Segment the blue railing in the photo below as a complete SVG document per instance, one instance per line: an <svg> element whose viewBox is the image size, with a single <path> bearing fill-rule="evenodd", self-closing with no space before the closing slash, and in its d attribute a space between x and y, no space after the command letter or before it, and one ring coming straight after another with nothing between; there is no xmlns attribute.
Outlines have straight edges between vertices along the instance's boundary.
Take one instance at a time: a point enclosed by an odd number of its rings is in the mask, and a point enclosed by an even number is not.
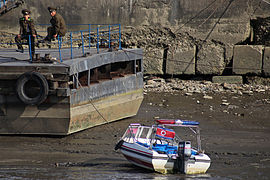
<svg viewBox="0 0 270 180"><path fill-rule="evenodd" d="M5 0L1 0L0 3L0 8L1 8L6 5L6 1Z"/></svg>
<svg viewBox="0 0 270 180"><path fill-rule="evenodd" d="M3 6L7 6L5 5L9 2L15 2L15 0L0 0L0 8L5 7Z"/></svg>
<svg viewBox="0 0 270 180"><path fill-rule="evenodd" d="M115 48L122 49L121 44L121 25L119 24L68 24L68 27L79 27L79 30L75 31L68 31L68 32L64 38L66 39L64 41L62 37L57 37L57 41L56 43L52 43L50 44L54 44L59 47L58 48L59 58L61 62L63 61L62 54L61 52L63 48L62 49L63 45L67 45L65 47L70 49L70 58L73 59L74 57L73 51L74 47L74 42L76 42L80 44L81 51L83 56L85 55L86 49L96 49L96 52L99 53L101 48L107 48L111 49L113 45ZM50 25L48 24L38 24L36 27L38 33L37 34L47 32L41 29L46 26L46 27ZM32 62L33 59L32 55L31 42L31 38L29 35L29 51L30 61ZM17 43L8 43L9 45L13 45ZM0 43L1 44L8 44L6 43Z"/></svg>

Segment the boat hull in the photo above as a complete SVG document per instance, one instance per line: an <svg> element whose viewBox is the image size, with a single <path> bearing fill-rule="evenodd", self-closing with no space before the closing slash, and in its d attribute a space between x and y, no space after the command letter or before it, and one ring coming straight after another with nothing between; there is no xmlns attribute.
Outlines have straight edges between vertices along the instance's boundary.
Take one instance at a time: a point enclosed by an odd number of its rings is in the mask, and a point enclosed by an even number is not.
<svg viewBox="0 0 270 180"><path fill-rule="evenodd" d="M76 106L71 108L71 113L70 124L68 133L73 133L85 129L99 125L107 123L136 115L142 102L143 98L143 89L139 89L137 90L110 96L81 105Z"/></svg>
<svg viewBox="0 0 270 180"><path fill-rule="evenodd" d="M126 159L135 165L164 174L173 173L177 173L176 166L177 161L175 157L175 159L170 158L167 154L160 154L153 150L151 150L136 143L130 143L124 142L120 148L122 153ZM207 155L203 154L200 155L191 155L193 156L189 159L193 159L186 162L186 173L184 174L196 174L205 173L210 166L210 159Z"/></svg>
<svg viewBox="0 0 270 180"><path fill-rule="evenodd" d="M174 162L169 159L167 155L160 155L157 153L135 143L127 143L125 141L121 147L121 151L123 155L124 155L126 159L135 165L151 170L161 173L165 174L169 173L173 173L173 170Z"/></svg>
<svg viewBox="0 0 270 180"><path fill-rule="evenodd" d="M0 134L39 134L62 135L66 135L99 125L107 123L124 118L136 115L143 99L142 88L137 90L106 97L73 107L70 107L69 98L58 99L58 103L48 103L38 106L28 106L18 101L14 101L18 103L8 103L9 107L1 107L7 112L5 116L0 117ZM53 100L55 97L51 97Z"/></svg>
<svg viewBox="0 0 270 180"><path fill-rule="evenodd" d="M122 146L121 147L121 151L123 155L124 155L126 159L135 165L151 170L161 173L165 174L169 173L173 173L174 163L167 155L163 154L159 154L140 145L135 143L130 143L124 142Z"/></svg>
<svg viewBox="0 0 270 180"><path fill-rule="evenodd" d="M90 56L76 58L64 61L66 63L30 63L26 61L15 60L8 58L0 59L0 91L0 134L35 134L58 135L66 135L99 125L129 117L136 115L143 99L143 84L142 51L139 49L131 49L124 51L105 52L102 54L94 54ZM29 103L29 99L39 100ZM40 100L39 95L46 97ZM32 93L37 91L40 93Z"/></svg>

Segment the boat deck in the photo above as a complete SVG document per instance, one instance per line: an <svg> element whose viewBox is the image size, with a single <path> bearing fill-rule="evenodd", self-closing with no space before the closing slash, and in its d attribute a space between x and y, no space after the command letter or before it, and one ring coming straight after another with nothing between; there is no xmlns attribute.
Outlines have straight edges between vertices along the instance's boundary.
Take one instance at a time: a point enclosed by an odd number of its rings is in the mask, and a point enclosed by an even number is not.
<svg viewBox="0 0 270 180"><path fill-rule="evenodd" d="M12 67L16 67L18 71L24 72L34 67L44 67L42 68L50 67L51 71L54 71L62 67L70 67L70 75L75 73L84 71L88 69L94 68L105 64L110 63L133 60L142 59L142 49L127 49L112 51L108 51L108 48L100 49L98 54L96 49L84 49L84 56L81 49L76 49L78 48L72 50L72 60L71 57L71 52L70 48L61 48L61 54L62 60L60 59L59 50L57 49L37 49L35 54L40 54L41 59L45 54L49 54L54 63L48 63L40 61L39 62L33 61L31 62L29 54L27 49L24 53L16 52L16 49L0 49L0 73L5 73L7 69L12 71ZM51 67L57 68L55 69Z"/></svg>
<svg viewBox="0 0 270 180"><path fill-rule="evenodd" d="M5 65L11 65L15 63L13 62L19 63L23 63L21 62L25 61L29 62L30 60L28 49L25 49L24 53L17 52L15 48L0 48L0 64L4 63L8 63ZM63 61L68 60L70 60L78 58L83 57L83 54L82 49L74 48L72 50L72 57L74 58L71 58L71 49L69 48L61 48L61 57ZM36 54L40 54L40 57L44 57L46 53L47 54L50 54L51 57L55 59L60 60L59 49L58 49L39 48L41 49L36 49L35 55ZM84 49L84 54L91 55L107 53L108 52L108 48L100 49L98 54L97 50L93 48L94 49Z"/></svg>

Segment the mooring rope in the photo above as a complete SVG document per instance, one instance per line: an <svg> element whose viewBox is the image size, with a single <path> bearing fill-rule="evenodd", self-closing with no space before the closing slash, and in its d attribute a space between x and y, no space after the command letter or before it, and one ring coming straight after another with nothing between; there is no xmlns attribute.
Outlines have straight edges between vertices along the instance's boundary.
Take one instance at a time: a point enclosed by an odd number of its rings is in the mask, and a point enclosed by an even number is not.
<svg viewBox="0 0 270 180"><path fill-rule="evenodd" d="M105 122L105 125L108 125L110 122L104 117L100 111L94 104L90 98L88 99L90 104L92 105L95 110L99 115ZM78 77L76 73L74 73L74 75L78 84L83 91L83 94L84 92L87 98L89 96L87 96L88 94L80 82ZM115 129L111 126L107 126L110 127L113 132L117 132L116 129ZM68 66L70 66L62 62L56 61L57 62L64 65ZM112 135L112 137L117 137L114 135ZM75 67L75 68L77 71L79 70Z"/></svg>

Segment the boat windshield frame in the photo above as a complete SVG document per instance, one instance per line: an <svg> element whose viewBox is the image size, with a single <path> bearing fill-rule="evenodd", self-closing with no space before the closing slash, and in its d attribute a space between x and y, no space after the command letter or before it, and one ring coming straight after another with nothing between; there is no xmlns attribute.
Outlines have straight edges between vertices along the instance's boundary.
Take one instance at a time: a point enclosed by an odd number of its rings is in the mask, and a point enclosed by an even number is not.
<svg viewBox="0 0 270 180"><path fill-rule="evenodd" d="M200 134L200 130L199 126L189 125L176 125L166 124L158 125L146 126L139 124L130 124L122 137L122 139L126 141L126 142L133 143L139 142L149 144L151 149L154 143L157 143L158 139L162 145L162 143L167 143L173 145L178 145L179 141L184 141L176 134L175 133L175 137L171 140L160 137L156 137L156 131L158 127L167 128L166 126L180 127L189 128L193 134L194 133L196 136L197 145L197 149L200 153L202 151L201 144Z"/></svg>
<svg viewBox="0 0 270 180"><path fill-rule="evenodd" d="M200 131L200 127L197 125L188 125L172 124L159 124L156 126L166 127L164 128L169 127L177 127L186 128L190 129L191 132L195 134L196 137L197 149L200 153L202 150L201 144ZM177 133L176 135L179 139L183 141L182 139L177 136Z"/></svg>

